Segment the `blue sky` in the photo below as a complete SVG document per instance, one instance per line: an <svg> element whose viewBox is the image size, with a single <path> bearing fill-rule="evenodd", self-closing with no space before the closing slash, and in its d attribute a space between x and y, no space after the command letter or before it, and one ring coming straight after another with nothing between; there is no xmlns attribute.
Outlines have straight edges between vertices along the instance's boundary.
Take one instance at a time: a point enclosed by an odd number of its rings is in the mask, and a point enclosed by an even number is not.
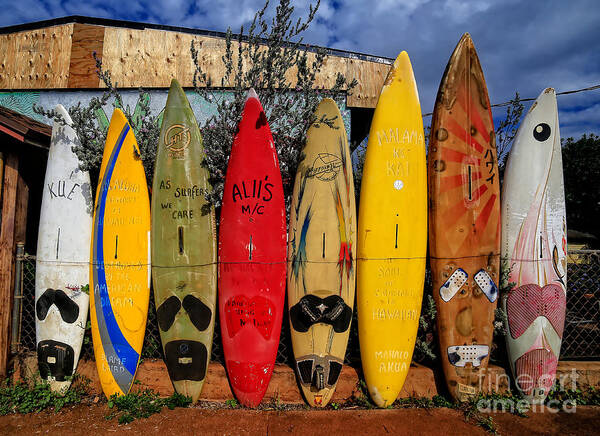
<svg viewBox="0 0 600 436"><path fill-rule="evenodd" d="M305 35L305 42L341 49L394 58L403 49L410 55L418 84L423 113L431 112L440 80L449 57L463 32L469 32L473 37L484 71L492 104L512 99L517 91L522 98L535 97L546 87L552 86L559 92L600 84L600 2L596 0L471 0L322 0L316 20ZM79 15L164 24L210 30L224 31L230 26L235 33L242 24L249 23L257 10L263 5L264 0L102 0L17 0L0 0L3 12L0 18L0 27L70 15ZM600 133L600 89L593 91L558 97L562 137L578 137L585 133ZM298 15L307 12L309 0L291 0ZM505 108L493 111L497 119L503 117Z"/></svg>

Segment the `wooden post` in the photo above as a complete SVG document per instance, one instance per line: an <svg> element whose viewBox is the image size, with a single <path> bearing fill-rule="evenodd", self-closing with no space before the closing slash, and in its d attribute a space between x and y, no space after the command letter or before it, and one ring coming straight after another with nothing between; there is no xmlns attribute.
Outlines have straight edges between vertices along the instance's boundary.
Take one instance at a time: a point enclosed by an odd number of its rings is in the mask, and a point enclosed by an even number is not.
<svg viewBox="0 0 600 436"><path fill-rule="evenodd" d="M1 208L2 194L3 188L2 190L3 185L4 165L4 152L0 151L0 215L1 213Z"/></svg>
<svg viewBox="0 0 600 436"><path fill-rule="evenodd" d="M26 241L27 219L29 192L29 187L26 181L23 177L24 172L23 163L21 160L20 170L19 170L17 186L17 193L15 211L15 225L14 248L13 252L16 252L16 246L18 242L25 243Z"/></svg>
<svg viewBox="0 0 600 436"><path fill-rule="evenodd" d="M2 221L0 231L0 350L0 377L6 377L9 352L10 348L12 304L13 297L12 272L14 261L13 249L14 251L15 221L18 177L19 157L14 151L7 153L5 161L2 207Z"/></svg>
<svg viewBox="0 0 600 436"><path fill-rule="evenodd" d="M15 212L14 237L14 245L12 254L13 258L13 266L17 258L17 248L18 244L25 245L26 241L27 220L29 193L29 186L23 176L25 174L24 161L20 160L17 185ZM11 305L15 305L15 301L14 287L18 272L14 265L12 268L11 282L13 285L13 292L11 300ZM13 339L16 336L12 330L20 328L19 326L11 325L11 335L10 346L11 352L15 352L17 344L13 343ZM15 319L14 315L11 324ZM19 318L16 318L18 323Z"/></svg>

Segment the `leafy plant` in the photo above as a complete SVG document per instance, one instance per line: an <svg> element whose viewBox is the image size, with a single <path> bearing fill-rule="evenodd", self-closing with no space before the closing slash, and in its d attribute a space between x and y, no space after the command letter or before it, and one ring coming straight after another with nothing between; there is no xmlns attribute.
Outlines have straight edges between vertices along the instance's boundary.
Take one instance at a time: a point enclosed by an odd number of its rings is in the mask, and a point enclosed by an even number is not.
<svg viewBox="0 0 600 436"><path fill-rule="evenodd" d="M422 408L426 409L443 407L450 408L455 408L456 404L449 401L444 397L436 394L433 398L421 397L416 397L400 398L395 401L394 404L395 407L406 408Z"/></svg>
<svg viewBox="0 0 600 436"><path fill-rule="evenodd" d="M353 171L355 191L357 212L359 207L360 199L361 186L366 156L366 151L368 143L368 138L365 138L363 141L353 147L354 150L353 155Z"/></svg>
<svg viewBox="0 0 600 436"><path fill-rule="evenodd" d="M360 378L356 385L356 390L358 391L358 395L354 396L349 402L349 405L363 407L367 409L371 409L376 406L371 402L368 392L368 388L364 379Z"/></svg>
<svg viewBox="0 0 600 436"><path fill-rule="evenodd" d="M428 293L424 295L422 305L420 318L413 359L420 362L427 361L433 361L437 359L435 352L435 332L436 330L435 319L437 312L435 302L431 294Z"/></svg>
<svg viewBox="0 0 600 436"><path fill-rule="evenodd" d="M89 344L92 340L91 327L91 320L88 319L86 323L85 328L83 343L85 345Z"/></svg>
<svg viewBox="0 0 600 436"><path fill-rule="evenodd" d="M496 129L496 136L497 158L500 172L502 175L510 147L516 135L521 118L523 114L524 106L522 103L518 92L517 92L514 99L510 100L507 104L506 116L498 125Z"/></svg>
<svg viewBox="0 0 600 436"><path fill-rule="evenodd" d="M13 383L11 378L6 379L0 387L0 415L5 415L13 413L36 413L48 409L58 412L65 406L70 405L79 404L88 393L89 379L79 376L73 378L71 387L63 395L52 391L48 382L44 381L38 381L29 384L28 380L22 380Z"/></svg>
<svg viewBox="0 0 600 436"><path fill-rule="evenodd" d="M176 392L169 397L161 398L157 393L150 389L147 389L139 392L132 392L126 395L113 394L108 401L108 407L114 411L106 416L107 419L112 419L117 416L119 424L127 424L139 418L146 418L154 414L159 413L165 407L171 410L177 407L187 408L192 402L191 398L182 395Z"/></svg>
<svg viewBox="0 0 600 436"><path fill-rule="evenodd" d="M554 388L550 392L546 399L546 403L557 399L559 402L574 401L577 405L600 406L600 388L589 386L585 389L572 389L560 390L557 383Z"/></svg>
<svg viewBox="0 0 600 436"><path fill-rule="evenodd" d="M225 401L225 404L228 408L235 409L239 408L240 406L239 402L234 398L232 398Z"/></svg>
<svg viewBox="0 0 600 436"><path fill-rule="evenodd" d="M490 355L490 359L496 362L506 362L508 358L507 351L505 345L505 335L509 332L507 331L508 321L507 314L500 304L501 299L507 296L510 291L516 286L516 282L509 282L510 273L512 268L506 259L501 259L501 272L499 282L499 300L497 308L495 309L494 326L492 348Z"/></svg>
<svg viewBox="0 0 600 436"><path fill-rule="evenodd" d="M475 413L470 416L474 416L476 424L481 427L488 432L495 435L498 434L497 427L492 417L493 416L486 415L479 413Z"/></svg>
<svg viewBox="0 0 600 436"><path fill-rule="evenodd" d="M508 320L506 312L499 305L495 310L494 333L494 337L504 337L507 333L506 327L508 324Z"/></svg>

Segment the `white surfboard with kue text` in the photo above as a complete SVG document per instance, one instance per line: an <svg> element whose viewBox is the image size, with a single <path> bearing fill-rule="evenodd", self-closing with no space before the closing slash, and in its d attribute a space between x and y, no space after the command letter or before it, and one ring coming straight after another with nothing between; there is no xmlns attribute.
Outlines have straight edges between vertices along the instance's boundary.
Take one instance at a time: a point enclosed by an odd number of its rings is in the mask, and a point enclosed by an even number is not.
<svg viewBox="0 0 600 436"><path fill-rule="evenodd" d="M80 169L80 162L71 148L80 144L69 115L59 104L54 111L63 117L64 122L54 121L44 183L37 248L35 297L36 339L39 371L41 377L49 382L53 391L64 392L70 385L72 376L75 372L83 341L89 309L89 263L93 205L89 173Z"/></svg>

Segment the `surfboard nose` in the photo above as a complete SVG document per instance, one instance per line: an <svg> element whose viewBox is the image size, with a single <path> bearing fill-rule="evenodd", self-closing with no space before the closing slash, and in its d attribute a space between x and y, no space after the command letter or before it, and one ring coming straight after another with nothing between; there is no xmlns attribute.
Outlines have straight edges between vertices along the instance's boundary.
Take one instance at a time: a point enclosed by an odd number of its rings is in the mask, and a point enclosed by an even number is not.
<svg viewBox="0 0 600 436"><path fill-rule="evenodd" d="M247 94L246 101L252 98L259 99L259 98L254 88L250 88Z"/></svg>
<svg viewBox="0 0 600 436"><path fill-rule="evenodd" d="M526 353L515 362L516 384L530 403L543 403L553 384L556 377L557 358L549 349L535 349Z"/></svg>
<svg viewBox="0 0 600 436"><path fill-rule="evenodd" d="M257 408L266 392L274 366L274 363L241 362L233 361L228 361L227 364L230 382L234 395L243 406L251 408Z"/></svg>
<svg viewBox="0 0 600 436"><path fill-rule="evenodd" d="M375 404L379 407L384 408L392 405L397 398L399 393L399 390L394 389L390 386L378 386L374 385L369 387L369 393L371 398Z"/></svg>
<svg viewBox="0 0 600 436"><path fill-rule="evenodd" d="M177 79L172 79L167 99L166 107L186 108L191 107L188 100L183 89Z"/></svg>

